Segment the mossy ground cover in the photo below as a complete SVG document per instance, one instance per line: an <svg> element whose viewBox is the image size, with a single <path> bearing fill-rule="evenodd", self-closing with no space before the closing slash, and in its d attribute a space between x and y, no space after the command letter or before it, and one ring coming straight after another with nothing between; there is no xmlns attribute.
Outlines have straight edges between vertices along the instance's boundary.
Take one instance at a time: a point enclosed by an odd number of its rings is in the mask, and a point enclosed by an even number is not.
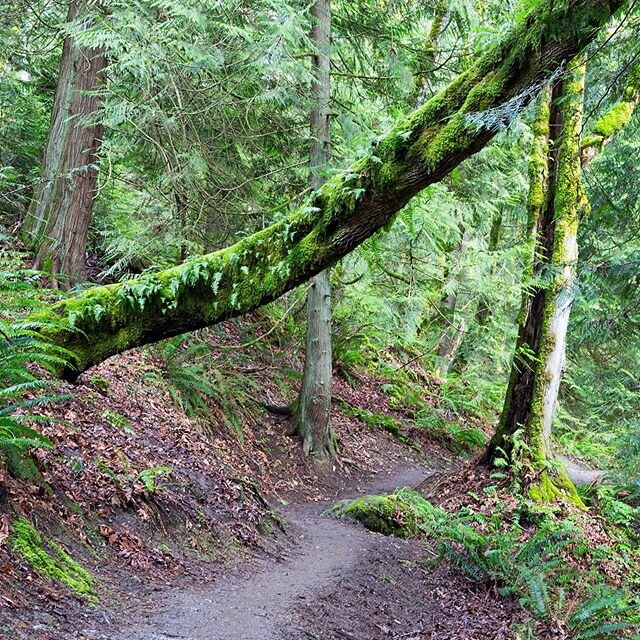
<svg viewBox="0 0 640 640"><path fill-rule="evenodd" d="M14 531L11 543L13 551L20 556L36 571L45 577L66 586L77 596L86 598L91 601L97 600L95 589L96 581L94 577L55 542L41 535L30 521L19 517L13 524Z"/></svg>

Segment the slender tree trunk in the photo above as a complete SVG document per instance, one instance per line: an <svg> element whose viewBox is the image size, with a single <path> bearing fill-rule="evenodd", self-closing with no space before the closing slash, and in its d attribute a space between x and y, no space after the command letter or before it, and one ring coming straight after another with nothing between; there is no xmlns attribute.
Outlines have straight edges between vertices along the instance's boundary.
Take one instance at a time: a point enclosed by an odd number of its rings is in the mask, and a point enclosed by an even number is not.
<svg viewBox="0 0 640 640"><path fill-rule="evenodd" d="M437 66L438 54L440 47L440 39L448 21L448 17L450 12L445 1L439 0L434 9L434 13L425 48L421 63L421 68L415 79L415 86L410 99L411 104L417 105L429 98L433 92L431 89L434 72Z"/></svg>
<svg viewBox="0 0 640 640"><path fill-rule="evenodd" d="M104 82L104 70L106 66L106 56L103 49L81 47L72 36L66 36L64 43L48 141L43 159L42 184L35 194L25 226L27 241L36 254L33 268L50 270L56 282L66 286L86 280L86 252L88 232L97 182L99 153L103 130L102 124L95 122L95 115L100 107L101 99L98 93ZM87 9L87 0L71 0L67 19L69 23L80 20Z"/></svg>
<svg viewBox="0 0 640 640"><path fill-rule="evenodd" d="M499 244L502 230L503 214L499 209L495 214L493 219L489 239L488 248L489 256L497 251ZM485 297L481 297L476 310L476 322L480 325L485 325L492 315L492 312L490 304ZM496 270L496 265L494 260L490 272L491 276L495 276Z"/></svg>
<svg viewBox="0 0 640 640"><path fill-rule="evenodd" d="M182 265L113 285L94 288L56 304L51 309L32 316L31 320L45 324L41 332L57 345L74 351L76 364L59 372L68 379L113 355L184 332L196 330L245 313L275 299L335 263L384 226L417 192L447 176L454 167L489 143L498 128L478 126L477 118L489 110L493 121L500 114L509 119L539 93L539 86L565 60L573 58L594 38L598 30L624 2L620 0L569 0L561 5L552 0L541 0L526 18L520 19L512 31L445 89L415 112L400 120L392 130L372 145L372 150L308 197L303 206L273 225L221 251L188 260Z"/></svg>
<svg viewBox="0 0 640 640"><path fill-rule="evenodd" d="M442 301L441 314L445 322L441 336L437 346L438 361L434 371L437 376L446 376L462 341L466 325L464 318L456 318L456 312L458 301L458 289L459 275L454 269L456 258L460 258L465 253L465 239L466 229L460 227L460 239L448 254L449 264L445 272L445 295Z"/></svg>
<svg viewBox="0 0 640 640"><path fill-rule="evenodd" d="M331 326L332 320L330 270L326 269L311 279L307 299L307 326L304 375L300 394L294 405L294 418L298 435L302 438L304 453L323 459L333 454L335 449L335 441L330 424L331 404L332 369ZM324 181L330 159L330 80L331 12L330 0L317 0L312 8L312 40L315 50L312 63L314 78L312 85L312 97L314 104L310 116L311 147L310 152L310 186L315 190L319 190Z"/></svg>
<svg viewBox="0 0 640 640"><path fill-rule="evenodd" d="M530 461L538 471L543 471L550 454L550 434L564 362L566 336L570 310L574 295L578 221L586 201L582 190L580 140L584 94L584 63L580 60L574 63L570 72L552 88L550 103L548 93L541 100L536 117L534 151L530 164L529 231L534 237L531 268L533 283L530 287L526 281L516 352L503 411L497 431L488 448L487 457L491 461L501 450L511 456L515 434L520 431ZM548 481L546 490L554 486Z"/></svg>

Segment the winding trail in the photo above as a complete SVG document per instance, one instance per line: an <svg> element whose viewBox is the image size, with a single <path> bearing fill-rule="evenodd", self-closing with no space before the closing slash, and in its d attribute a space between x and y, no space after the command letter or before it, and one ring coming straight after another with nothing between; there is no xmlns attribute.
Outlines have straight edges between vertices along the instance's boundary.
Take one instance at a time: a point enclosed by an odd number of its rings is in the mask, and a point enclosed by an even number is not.
<svg viewBox="0 0 640 640"><path fill-rule="evenodd" d="M582 462L574 460L564 455L556 455L556 459L563 465L567 474L573 483L577 485L591 484L600 482L603 477L607 475L607 470L592 469Z"/></svg>
<svg viewBox="0 0 640 640"><path fill-rule="evenodd" d="M334 501L290 505L282 512L292 526L291 533L296 542L290 557L281 562L265 559L251 576L245 572L225 576L206 588L174 591L159 595L152 612L144 619L122 631L113 640L277 640L303 630L296 627L296 619L293 608L354 573L365 556L381 544L382 537L359 527L322 515ZM425 468L406 467L389 476L377 477L366 489L366 493L377 493L405 486L416 486L430 474ZM354 494L337 496L343 499Z"/></svg>

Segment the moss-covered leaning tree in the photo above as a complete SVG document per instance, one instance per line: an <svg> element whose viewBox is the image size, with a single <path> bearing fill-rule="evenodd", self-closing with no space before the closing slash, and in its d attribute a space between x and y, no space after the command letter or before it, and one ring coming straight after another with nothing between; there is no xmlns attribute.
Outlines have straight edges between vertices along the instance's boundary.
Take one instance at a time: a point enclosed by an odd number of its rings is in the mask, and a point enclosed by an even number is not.
<svg viewBox="0 0 640 640"><path fill-rule="evenodd" d="M525 453L540 479L531 491L543 500L561 493L574 495L573 486L561 472L550 478L547 466L551 455L551 431L565 359L566 337L575 287L575 267L578 256L577 232L580 218L588 211L589 205L583 190L581 179L582 168L596 157L611 139L628 124L640 100L640 65L633 70L621 99L596 123L591 134L582 140L585 67L580 56L566 75L539 97L533 129L534 137L529 167L530 187L528 202L528 234L530 257L524 276L525 289L519 324L517 344L504 406L496 432L485 454L485 461L491 463L498 457L513 454L517 433L525 447Z"/></svg>
<svg viewBox="0 0 640 640"><path fill-rule="evenodd" d="M279 297L344 256L386 224L416 193L447 175L454 167L489 143L500 124L512 118L537 95L550 76L560 65L576 56L594 38L600 28L626 3L622 0L540 0L527 15L520 18L509 34L445 89L419 109L399 121L388 134L372 142L370 153L330 180L308 198L304 206L286 216L282 220L224 250L187 261L180 266L118 284L91 289L56 305L48 314L67 320L74 330L50 329L49 338L77 353L76 369L62 372L68 378L117 353L181 333L205 327L246 312Z"/></svg>

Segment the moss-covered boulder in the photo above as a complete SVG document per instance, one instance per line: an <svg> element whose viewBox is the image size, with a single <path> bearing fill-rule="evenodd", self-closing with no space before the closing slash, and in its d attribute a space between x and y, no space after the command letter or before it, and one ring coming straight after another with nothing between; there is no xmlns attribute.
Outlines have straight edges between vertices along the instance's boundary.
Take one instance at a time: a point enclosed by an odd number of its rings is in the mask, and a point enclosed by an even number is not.
<svg viewBox="0 0 640 640"><path fill-rule="evenodd" d="M344 500L339 502L330 509L329 513L335 517L348 519L359 522L371 531L403 538L423 535L429 532L434 519L433 514L434 507L429 503L418 493L409 488L403 488L391 494L383 495L372 495L364 496L354 500Z"/></svg>

